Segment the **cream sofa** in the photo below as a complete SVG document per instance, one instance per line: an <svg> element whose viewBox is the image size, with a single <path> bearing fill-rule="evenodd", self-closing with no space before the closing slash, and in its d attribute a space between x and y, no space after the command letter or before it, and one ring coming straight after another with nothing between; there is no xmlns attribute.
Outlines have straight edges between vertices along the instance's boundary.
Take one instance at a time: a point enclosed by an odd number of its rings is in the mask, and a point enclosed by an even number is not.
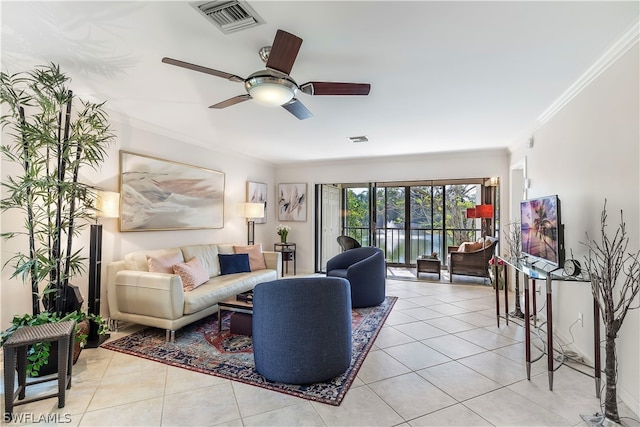
<svg viewBox="0 0 640 427"><path fill-rule="evenodd" d="M218 254L234 254L234 244L202 244L185 246L179 248L139 251L126 255L123 260L109 263L107 267L107 296L111 320L116 322L120 320L153 327L165 329L167 340L174 341L175 331L190 323L217 312L219 302L236 294L250 290L258 283L274 280L281 276L281 252L263 251L267 268L248 272L221 275ZM173 274L150 272L148 267L147 256L154 257L172 253L178 254L185 262L196 256L207 271L210 278L207 282L188 292L184 292L181 276Z"/></svg>

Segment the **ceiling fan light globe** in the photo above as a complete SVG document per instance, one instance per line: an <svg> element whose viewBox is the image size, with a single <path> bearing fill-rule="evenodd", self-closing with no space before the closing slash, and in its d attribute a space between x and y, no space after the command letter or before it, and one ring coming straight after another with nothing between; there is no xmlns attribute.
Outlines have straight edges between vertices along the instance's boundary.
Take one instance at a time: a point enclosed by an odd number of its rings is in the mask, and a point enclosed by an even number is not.
<svg viewBox="0 0 640 427"><path fill-rule="evenodd" d="M248 91L252 98L257 102L263 105L270 106L280 106L291 100L295 95L295 91L291 88L277 84L263 83L259 85L250 87Z"/></svg>
<svg viewBox="0 0 640 427"><path fill-rule="evenodd" d="M270 106L280 106L288 102L295 97L298 87L296 83L288 76L273 70L266 69L254 73L245 80L245 88L248 94L257 102L263 105Z"/></svg>

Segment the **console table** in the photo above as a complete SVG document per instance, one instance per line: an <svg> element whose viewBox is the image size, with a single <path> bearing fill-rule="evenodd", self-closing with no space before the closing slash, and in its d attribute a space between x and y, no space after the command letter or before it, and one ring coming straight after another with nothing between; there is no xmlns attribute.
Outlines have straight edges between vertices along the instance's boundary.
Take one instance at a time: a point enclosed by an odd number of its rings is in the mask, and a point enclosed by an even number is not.
<svg viewBox="0 0 640 427"><path fill-rule="evenodd" d="M274 244L274 251L281 252L282 256L282 272L283 278L285 273L285 265L286 267L286 272L288 275L288 269L289 261L293 261L293 274L296 275L296 243L287 242L285 243L280 242Z"/></svg>
<svg viewBox="0 0 640 427"><path fill-rule="evenodd" d="M536 295L535 286L536 280L544 280L546 284L547 348L547 361L549 390L553 390L554 359L553 338L552 281L567 282L583 282L588 284L590 293L590 279L584 275L572 276L564 275L561 269L548 271L527 263L520 259L508 257L497 256L498 259L504 262L504 281L505 319L507 326L509 322L508 303L508 267L514 268L516 274L524 274L524 295L525 355L527 375L527 379L530 380L531 374L531 364L544 356L544 352L536 360L531 361L531 341L530 334L531 324L530 301L530 288L532 292L531 298L534 311L533 321L535 326ZM594 298L593 310L594 320L594 362L596 397L600 397L601 374L600 337L599 306ZM498 328L500 325L499 286L496 286L496 314ZM494 263L494 273L497 278L499 263ZM529 286L530 280L533 286Z"/></svg>

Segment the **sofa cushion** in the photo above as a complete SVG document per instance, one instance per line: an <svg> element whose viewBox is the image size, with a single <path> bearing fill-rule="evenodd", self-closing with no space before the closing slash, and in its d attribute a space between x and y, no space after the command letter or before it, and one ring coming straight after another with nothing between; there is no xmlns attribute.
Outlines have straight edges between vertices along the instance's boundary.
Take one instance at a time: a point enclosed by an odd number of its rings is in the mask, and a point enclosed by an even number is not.
<svg viewBox="0 0 640 427"><path fill-rule="evenodd" d="M483 243L481 242L462 242L459 246L457 250L457 252L474 252L483 248Z"/></svg>
<svg viewBox="0 0 640 427"><path fill-rule="evenodd" d="M465 248L465 252L474 252L483 248L483 243L481 242L468 242Z"/></svg>
<svg viewBox="0 0 640 427"><path fill-rule="evenodd" d="M179 253L182 258L179 262L184 262L184 258L182 257L182 253L179 248L173 248L169 249L165 249L147 250L132 252L124 257L125 265L125 269L129 270L142 271L149 271L147 256L153 257L157 257L162 255L174 253Z"/></svg>
<svg viewBox="0 0 640 427"><path fill-rule="evenodd" d="M221 275L226 275L230 274L246 272L250 272L251 270L249 262L249 254L218 254L219 259L220 263Z"/></svg>
<svg viewBox="0 0 640 427"><path fill-rule="evenodd" d="M232 243L230 244L217 244L218 252L220 254L234 254L234 246L237 245Z"/></svg>
<svg viewBox="0 0 640 427"><path fill-rule="evenodd" d="M237 254L241 254L246 253L249 257L249 262L251 271L261 270L267 268L263 253L262 252L262 247L261 243L256 245L238 245L234 246L234 252Z"/></svg>
<svg viewBox="0 0 640 427"><path fill-rule="evenodd" d="M220 267L218 257L218 246L215 244L202 244L200 245L192 245L184 246L180 248L182 252L184 259L188 260L194 257L197 257L207 272L209 277L214 277L220 275Z"/></svg>
<svg viewBox="0 0 640 427"><path fill-rule="evenodd" d="M153 272L163 273L174 274L173 267L175 265L184 262L182 255L177 252L157 256L153 256L146 255L148 267L148 271Z"/></svg>
<svg viewBox="0 0 640 427"><path fill-rule="evenodd" d="M190 292L184 292L184 314L186 315L194 313L207 308L219 302L243 292L250 290L258 283L277 279L277 274L275 270L269 269L254 272L242 273L238 273L230 275L221 275L210 279L204 284Z"/></svg>
<svg viewBox="0 0 640 427"><path fill-rule="evenodd" d="M173 266L173 271L181 277L184 290L187 292L191 291L206 282L209 278L207 271L197 257L192 257L187 263L180 263Z"/></svg>

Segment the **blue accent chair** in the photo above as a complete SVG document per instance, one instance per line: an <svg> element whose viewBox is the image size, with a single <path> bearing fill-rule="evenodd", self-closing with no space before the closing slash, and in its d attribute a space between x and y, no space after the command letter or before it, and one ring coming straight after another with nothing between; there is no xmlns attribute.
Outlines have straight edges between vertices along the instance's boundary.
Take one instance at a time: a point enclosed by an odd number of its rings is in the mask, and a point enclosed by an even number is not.
<svg viewBox="0 0 640 427"><path fill-rule="evenodd" d="M311 277L274 280L257 284L254 289L253 308L253 345L256 370L270 381L292 384L308 384L326 381L343 373L350 367L352 355L351 296L349 281L341 278Z"/></svg>
<svg viewBox="0 0 640 427"><path fill-rule="evenodd" d="M347 279L351 286L351 301L354 308L374 306L381 304L385 298L386 268L384 254L380 248L374 247L362 247L348 250L335 256L327 261L327 277L339 277Z"/></svg>

